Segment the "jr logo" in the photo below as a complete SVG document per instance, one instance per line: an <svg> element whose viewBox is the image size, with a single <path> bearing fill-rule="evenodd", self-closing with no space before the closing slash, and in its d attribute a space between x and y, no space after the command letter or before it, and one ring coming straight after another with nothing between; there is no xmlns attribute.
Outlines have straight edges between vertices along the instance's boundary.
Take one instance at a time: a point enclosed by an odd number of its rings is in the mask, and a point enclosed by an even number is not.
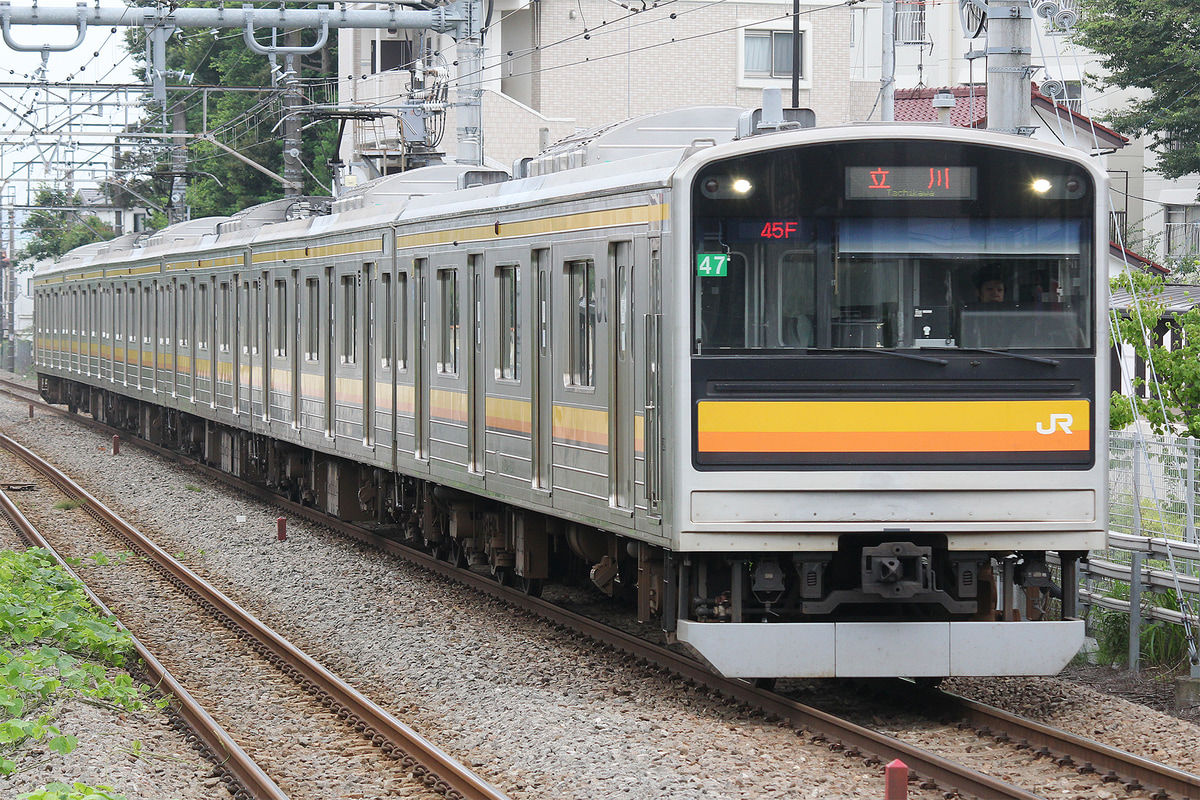
<svg viewBox="0 0 1200 800"><path fill-rule="evenodd" d="M1048 435L1053 434L1059 427L1065 434L1072 434L1071 426L1073 423L1073 415L1066 413L1055 413L1050 415L1049 425L1045 425L1039 421L1036 425L1036 429L1039 434Z"/></svg>

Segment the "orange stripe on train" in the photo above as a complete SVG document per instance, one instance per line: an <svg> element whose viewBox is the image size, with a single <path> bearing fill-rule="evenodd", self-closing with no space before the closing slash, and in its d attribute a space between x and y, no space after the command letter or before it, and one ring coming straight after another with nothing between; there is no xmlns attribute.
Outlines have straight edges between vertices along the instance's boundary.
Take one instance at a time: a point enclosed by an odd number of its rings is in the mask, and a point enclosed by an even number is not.
<svg viewBox="0 0 1200 800"><path fill-rule="evenodd" d="M790 452L834 453L871 452L1041 452L1086 451L1091 447L1089 400L1039 401L987 401L704 401L697 405L698 447L701 452L785 453Z"/></svg>

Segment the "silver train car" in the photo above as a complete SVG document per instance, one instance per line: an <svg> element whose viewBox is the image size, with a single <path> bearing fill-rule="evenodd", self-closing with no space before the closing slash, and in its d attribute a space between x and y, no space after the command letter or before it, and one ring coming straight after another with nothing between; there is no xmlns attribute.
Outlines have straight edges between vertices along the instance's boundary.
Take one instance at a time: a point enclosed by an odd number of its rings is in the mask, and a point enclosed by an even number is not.
<svg viewBox="0 0 1200 800"><path fill-rule="evenodd" d="M43 395L318 507L536 592L545 580L580 581L634 601L641 620L657 622L726 675L751 678L1053 674L1073 658L1084 638L1074 590L1077 561L1107 540L1106 176L1082 153L1023 139L935 126L867 125L760 132L740 109L713 107L669 112L576 136L507 173L443 164L377 180L338 200L277 201L229 218L199 220L81 248L36 273L36 366Z"/></svg>

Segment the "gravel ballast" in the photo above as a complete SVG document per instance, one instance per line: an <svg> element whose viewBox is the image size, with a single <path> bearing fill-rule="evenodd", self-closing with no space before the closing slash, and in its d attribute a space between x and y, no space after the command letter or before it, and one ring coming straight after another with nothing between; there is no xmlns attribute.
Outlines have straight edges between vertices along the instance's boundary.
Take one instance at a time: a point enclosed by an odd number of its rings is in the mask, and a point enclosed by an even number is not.
<svg viewBox="0 0 1200 800"><path fill-rule="evenodd" d="M521 616L500 603L343 540L301 521L289 521L287 542L276 540L275 511L216 487L187 470L127 445L116 458L109 453L110 439L41 412L30 421L26 405L0 399L0 428L56 462L146 532L158 531L161 545L295 642L515 798L636 798L881 797L882 773L695 690ZM953 689L1071 731L1194 771L1200 751L1200 727L1054 678L1010 681L956 681ZM165 779L160 794L144 786L145 777L111 775L107 781L132 798L219 797L194 763ZM45 762L71 781L69 758L46 755ZM98 741L89 758L123 763ZM1055 797L1090 797L1084 785L1056 790ZM912 798L941 796L914 788Z"/></svg>

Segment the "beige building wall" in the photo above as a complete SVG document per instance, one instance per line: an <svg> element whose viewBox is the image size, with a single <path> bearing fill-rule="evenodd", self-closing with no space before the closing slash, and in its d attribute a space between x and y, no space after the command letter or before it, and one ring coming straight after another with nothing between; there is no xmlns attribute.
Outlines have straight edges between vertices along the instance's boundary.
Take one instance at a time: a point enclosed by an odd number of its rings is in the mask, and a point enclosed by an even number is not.
<svg viewBox="0 0 1200 800"><path fill-rule="evenodd" d="M767 78L744 74L746 32L791 32L791 3L737 2L676 2L634 13L609 0L497 0L487 35L483 85L484 153L488 164L508 168L518 158L536 154L543 139L552 141L579 130L651 112L693 105L735 105L750 109L760 107L763 88L781 87L785 105L791 105L791 77ZM865 119L878 93L878 81L852 77L851 14L843 3L805 3L801 8L802 61L799 106L814 109L819 125L835 125ZM372 55L382 40L408 37L417 48L419 32L343 31L339 52L343 106L351 100L362 107L385 108L399 102L409 81L406 72L375 73ZM351 123L341 149L344 160L351 160L355 147L370 151L372 139L378 139L377 149L395 146L397 135L394 121ZM423 35L440 61L458 78L454 43L448 37ZM453 159L455 148L455 108L448 109L442 148Z"/></svg>

